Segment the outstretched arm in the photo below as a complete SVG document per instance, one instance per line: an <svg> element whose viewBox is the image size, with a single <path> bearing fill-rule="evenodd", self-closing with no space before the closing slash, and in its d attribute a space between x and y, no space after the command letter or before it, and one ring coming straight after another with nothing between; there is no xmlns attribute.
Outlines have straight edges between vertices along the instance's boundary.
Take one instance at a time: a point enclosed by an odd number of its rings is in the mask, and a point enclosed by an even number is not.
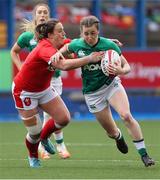
<svg viewBox="0 0 160 180"><path fill-rule="evenodd" d="M49 62L52 67L56 69L67 70L75 69L85 65L89 63L95 63L101 60L104 55L104 52L95 52L89 55L82 58L69 59L65 59L63 55L62 56L61 52L58 52L50 58L50 62Z"/></svg>

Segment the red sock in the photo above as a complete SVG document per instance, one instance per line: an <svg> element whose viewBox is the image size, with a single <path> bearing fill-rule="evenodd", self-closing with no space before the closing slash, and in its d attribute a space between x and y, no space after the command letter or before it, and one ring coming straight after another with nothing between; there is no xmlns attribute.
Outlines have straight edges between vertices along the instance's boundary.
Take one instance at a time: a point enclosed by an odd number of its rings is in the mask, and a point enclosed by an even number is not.
<svg viewBox="0 0 160 180"><path fill-rule="evenodd" d="M55 122L52 118L48 120L44 126L41 132L40 138L41 140L46 139L51 135L54 131L59 130L59 129L55 127Z"/></svg>
<svg viewBox="0 0 160 180"><path fill-rule="evenodd" d="M38 157L38 150L39 142L38 142L34 144L30 143L27 139L26 137L25 141L27 148L29 152L29 157L39 158Z"/></svg>

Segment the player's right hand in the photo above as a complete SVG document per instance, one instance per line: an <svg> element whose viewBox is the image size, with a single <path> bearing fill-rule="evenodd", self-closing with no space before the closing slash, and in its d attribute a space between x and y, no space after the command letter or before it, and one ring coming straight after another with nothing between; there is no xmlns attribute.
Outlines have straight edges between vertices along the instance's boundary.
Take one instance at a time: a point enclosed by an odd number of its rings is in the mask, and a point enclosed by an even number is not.
<svg viewBox="0 0 160 180"><path fill-rule="evenodd" d="M51 62L57 62L62 59L65 59L61 52L59 51L58 51L50 58Z"/></svg>

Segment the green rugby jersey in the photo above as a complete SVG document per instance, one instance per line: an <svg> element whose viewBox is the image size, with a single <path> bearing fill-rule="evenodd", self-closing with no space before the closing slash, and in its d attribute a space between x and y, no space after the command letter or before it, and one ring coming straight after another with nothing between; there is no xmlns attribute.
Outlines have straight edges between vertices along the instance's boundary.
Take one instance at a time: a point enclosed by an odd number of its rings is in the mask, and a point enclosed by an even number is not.
<svg viewBox="0 0 160 180"><path fill-rule="evenodd" d="M17 41L17 45L18 44L20 48L25 49L23 48L28 48L26 49L30 52L36 47L37 43L37 42L34 37L34 33L27 31L28 32L24 32L18 37ZM61 71L57 69L56 68L54 75L54 77L59 77L61 75Z"/></svg>
<svg viewBox="0 0 160 180"><path fill-rule="evenodd" d="M104 75L101 69L101 62L97 62L99 63L91 63L81 67L83 87L82 90L84 94L87 94L97 90L105 84L109 85L112 81L113 81L114 77L110 76L109 77ZM76 39L72 40L68 47L68 50L71 52L75 53L79 58L82 57L89 55L93 52L103 51L107 50L112 49L116 51L121 55L121 51L119 47L113 42L110 40L103 37L99 37L98 42L93 46L91 46L85 42L83 38Z"/></svg>
<svg viewBox="0 0 160 180"><path fill-rule="evenodd" d="M34 38L34 34L31 32L24 32L18 37L17 42L17 44L21 47L19 48L25 49L23 48L27 48L27 50L31 52L36 46L37 44L37 42Z"/></svg>

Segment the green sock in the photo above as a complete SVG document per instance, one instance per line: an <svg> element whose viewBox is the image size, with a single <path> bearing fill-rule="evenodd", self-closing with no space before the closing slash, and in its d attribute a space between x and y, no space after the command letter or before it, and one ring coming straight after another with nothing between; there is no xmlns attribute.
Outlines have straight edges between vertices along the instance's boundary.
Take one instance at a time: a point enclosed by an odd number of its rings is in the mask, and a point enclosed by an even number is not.
<svg viewBox="0 0 160 180"><path fill-rule="evenodd" d="M59 139L61 140L56 140L56 143L59 144L63 143L63 139Z"/></svg>
<svg viewBox="0 0 160 180"><path fill-rule="evenodd" d="M138 150L138 153L142 156L146 155L147 153L145 148L142 148Z"/></svg>

